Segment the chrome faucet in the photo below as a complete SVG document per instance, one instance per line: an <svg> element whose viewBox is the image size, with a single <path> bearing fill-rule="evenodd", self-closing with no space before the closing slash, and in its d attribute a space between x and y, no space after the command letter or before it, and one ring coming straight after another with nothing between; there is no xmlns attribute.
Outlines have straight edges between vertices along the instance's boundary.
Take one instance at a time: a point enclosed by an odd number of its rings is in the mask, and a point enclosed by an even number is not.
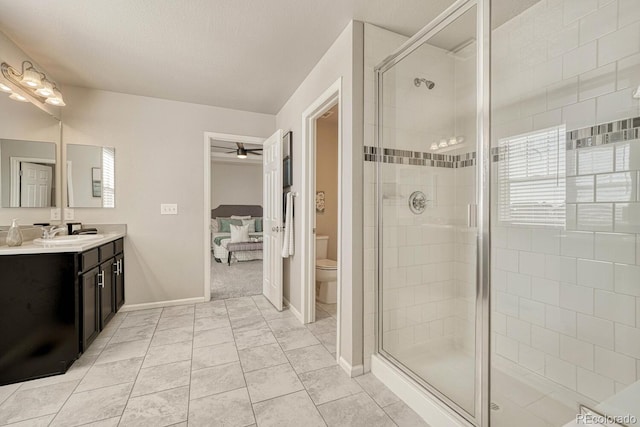
<svg viewBox="0 0 640 427"><path fill-rule="evenodd" d="M46 227L42 227L43 235L42 233L42 238L46 240L51 239L52 239L59 233L66 230L66 228L64 227L58 227L54 225L55 226Z"/></svg>

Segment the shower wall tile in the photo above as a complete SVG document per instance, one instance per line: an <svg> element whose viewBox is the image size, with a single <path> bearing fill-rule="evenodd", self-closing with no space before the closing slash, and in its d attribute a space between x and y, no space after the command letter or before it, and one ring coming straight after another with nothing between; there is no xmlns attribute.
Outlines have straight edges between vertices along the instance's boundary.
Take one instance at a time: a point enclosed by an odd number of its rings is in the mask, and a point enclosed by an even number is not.
<svg viewBox="0 0 640 427"><path fill-rule="evenodd" d="M595 293L595 316L605 319L631 326L635 326L636 321L635 306L635 302L633 298L618 293L596 290Z"/></svg>
<svg viewBox="0 0 640 427"><path fill-rule="evenodd" d="M582 314L577 314L577 339L594 344L598 346L613 350L614 346L614 323L608 320Z"/></svg>
<svg viewBox="0 0 640 427"><path fill-rule="evenodd" d="M636 257L634 244L637 236L633 234L611 233L596 233L595 238L595 256L597 260L608 261L623 263L633 263Z"/></svg>
<svg viewBox="0 0 640 427"><path fill-rule="evenodd" d="M640 372L640 324L640 143L627 128L615 123L596 132L584 129L576 133L566 155L566 221L564 229L496 225L492 229L493 291L502 290L493 303L501 319L500 326L494 330L502 350L497 355L513 360L519 367L542 375L591 399L602 400L636 380ZM498 113L493 121L493 146L497 146L498 139L563 124L571 131L640 115L640 106L630 95L640 82L640 26L637 1L619 0L602 2L565 0L561 3L563 24L542 26L553 21L540 12L550 13L554 2L530 9L524 13L537 23L534 40L511 40L511 49L525 51L528 44L547 38L547 58L531 63L514 56L495 64L494 83ZM540 110L537 98L529 96L533 90L542 87L546 90L547 110ZM526 339L526 324L530 325L530 345L521 341ZM519 252L517 271L514 263L517 256L512 251ZM520 342L516 353L513 340ZM616 18L619 3L620 16Z"/></svg>
<svg viewBox="0 0 640 427"><path fill-rule="evenodd" d="M595 261L591 260L579 259L577 263L578 272L577 279L578 285L607 290L613 290L614 286L614 264L607 262Z"/></svg>

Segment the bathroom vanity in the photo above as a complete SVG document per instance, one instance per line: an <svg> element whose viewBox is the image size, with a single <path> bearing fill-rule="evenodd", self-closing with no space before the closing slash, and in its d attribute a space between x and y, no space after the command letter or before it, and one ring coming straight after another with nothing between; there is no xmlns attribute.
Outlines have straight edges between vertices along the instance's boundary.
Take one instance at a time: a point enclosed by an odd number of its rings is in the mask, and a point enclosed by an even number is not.
<svg viewBox="0 0 640 427"><path fill-rule="evenodd" d="M0 245L0 385L52 375L64 373L108 323L124 303L124 231L89 238L73 240L71 236L65 236L67 241L59 240L54 242L38 244L31 241L15 248Z"/></svg>

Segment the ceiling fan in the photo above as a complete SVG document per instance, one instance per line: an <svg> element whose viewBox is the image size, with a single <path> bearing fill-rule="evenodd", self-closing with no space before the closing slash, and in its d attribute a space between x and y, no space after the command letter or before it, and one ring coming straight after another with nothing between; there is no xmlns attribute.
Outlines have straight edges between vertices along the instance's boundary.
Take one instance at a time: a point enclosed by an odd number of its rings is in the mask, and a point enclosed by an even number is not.
<svg viewBox="0 0 640 427"><path fill-rule="evenodd" d="M236 142L237 148L238 149L230 151L224 152L227 154L235 152L238 158L244 159L247 158L248 154L252 154L254 155L261 156L262 148L245 148L243 143L239 142ZM227 149L230 147L212 146L212 148Z"/></svg>

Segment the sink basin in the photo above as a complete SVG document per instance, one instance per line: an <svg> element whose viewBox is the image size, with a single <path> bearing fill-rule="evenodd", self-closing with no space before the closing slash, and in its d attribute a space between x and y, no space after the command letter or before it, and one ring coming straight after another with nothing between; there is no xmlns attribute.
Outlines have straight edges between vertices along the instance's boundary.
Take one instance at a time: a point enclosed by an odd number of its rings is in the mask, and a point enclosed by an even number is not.
<svg viewBox="0 0 640 427"><path fill-rule="evenodd" d="M40 238L32 240L34 244L51 245L63 245L76 244L90 241L100 239L105 236L101 234L95 234L93 235L77 235L61 236L57 236L52 239L44 239Z"/></svg>

